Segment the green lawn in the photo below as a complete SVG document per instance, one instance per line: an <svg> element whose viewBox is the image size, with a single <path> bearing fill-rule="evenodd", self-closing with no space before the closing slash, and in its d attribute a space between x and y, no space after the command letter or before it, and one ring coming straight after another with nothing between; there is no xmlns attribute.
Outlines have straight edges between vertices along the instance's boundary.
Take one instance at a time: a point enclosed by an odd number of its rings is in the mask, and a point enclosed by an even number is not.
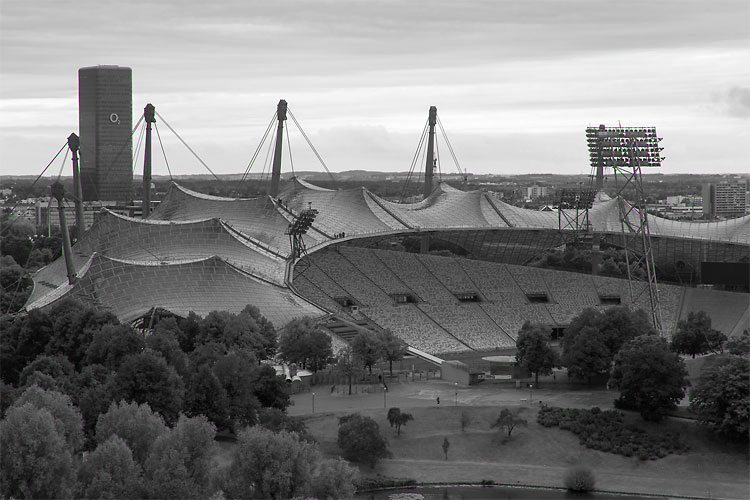
<svg viewBox="0 0 750 500"><path fill-rule="evenodd" d="M587 449L579 444L576 435L557 428L545 428L535 423L537 407L527 408L524 415L528 422L528 427L516 427L510 439L503 439L490 425L500 412L501 407L446 406L442 407L401 408L413 414L414 420L402 429L400 438L389 425L383 409L359 410L379 422L383 435L388 437L393 458L380 462L375 469L362 468L362 474L413 478L421 482L477 482L487 478L499 483L562 486L562 478L568 467L580 464L590 467L596 475L598 488L602 490L719 498L748 498L749 485L747 447L718 443L716 438L689 422L673 420L659 424L646 425L635 415L627 417L654 432L678 431L691 449L686 453L644 462L637 459ZM336 441L338 425L337 417L350 412L339 412L305 417L308 428L318 440L324 453L335 456L338 452ZM464 410L471 415L471 423L464 433L460 430L460 415ZM446 462L441 446L446 436L451 444Z"/></svg>

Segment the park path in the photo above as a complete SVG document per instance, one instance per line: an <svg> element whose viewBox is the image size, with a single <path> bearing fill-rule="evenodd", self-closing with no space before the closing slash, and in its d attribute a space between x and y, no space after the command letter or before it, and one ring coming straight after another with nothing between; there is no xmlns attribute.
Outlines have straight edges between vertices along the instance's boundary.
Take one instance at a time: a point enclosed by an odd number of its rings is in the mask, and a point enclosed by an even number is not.
<svg viewBox="0 0 750 500"><path fill-rule="evenodd" d="M378 473L393 477L401 477L406 466L413 471L418 464L419 474L418 481L429 483L458 482L469 482L476 483L489 479L496 483L550 487L560 487L563 483L563 478L569 466L559 466L520 464L500 458L498 462L468 461L452 461L449 454L449 460L403 459L384 459L377 465ZM736 476L715 473L710 484L706 484L705 480L682 477L677 478L640 471L607 470L597 468L595 473L597 489L602 491L650 494L657 491L675 498L696 497L702 498L747 499L749 495L747 482L737 481Z"/></svg>

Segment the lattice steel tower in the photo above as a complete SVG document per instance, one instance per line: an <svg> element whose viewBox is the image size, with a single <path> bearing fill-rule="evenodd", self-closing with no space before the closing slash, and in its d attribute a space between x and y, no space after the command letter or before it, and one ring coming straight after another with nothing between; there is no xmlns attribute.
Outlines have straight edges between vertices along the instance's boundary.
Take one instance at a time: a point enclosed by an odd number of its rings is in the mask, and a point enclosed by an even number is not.
<svg viewBox="0 0 750 500"><path fill-rule="evenodd" d="M663 159L655 127L608 127L600 126L586 128L587 139L593 175L600 179L604 169L612 169L614 175L623 243L628 272L630 302L631 308L647 290L649 296L652 324L659 334L663 336L659 296L648 221L641 171L641 167L659 167ZM633 204L627 203L621 195L627 190L634 190ZM647 288L634 291L634 280L647 280Z"/></svg>

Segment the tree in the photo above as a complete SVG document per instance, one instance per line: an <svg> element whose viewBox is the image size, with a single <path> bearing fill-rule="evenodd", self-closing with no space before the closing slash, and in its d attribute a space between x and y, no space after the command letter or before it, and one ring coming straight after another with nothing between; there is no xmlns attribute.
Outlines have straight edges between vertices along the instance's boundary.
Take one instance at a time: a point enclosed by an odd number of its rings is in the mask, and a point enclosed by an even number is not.
<svg viewBox="0 0 750 500"><path fill-rule="evenodd" d="M53 323L50 317L45 312L35 309L22 316L15 316L5 315L0 318L0 375L6 383L17 384L21 372L26 365L43 353L54 332Z"/></svg>
<svg viewBox="0 0 750 500"><path fill-rule="evenodd" d="M387 416L387 420L388 420L391 427L392 428L394 427L396 419L401 412L400 409L401 408L393 407L388 410Z"/></svg>
<svg viewBox="0 0 750 500"><path fill-rule="evenodd" d="M305 368L309 367L314 371L324 367L333 356L331 340L327 333L323 332L312 318L305 317L291 320L279 338L278 348L280 357L290 363L295 363Z"/></svg>
<svg viewBox="0 0 750 500"><path fill-rule="evenodd" d="M349 394L350 396L352 393L352 377L358 372L358 368L355 356L350 346L347 346L340 350L337 358L336 367L337 371L348 378Z"/></svg>
<svg viewBox="0 0 750 500"><path fill-rule="evenodd" d="M111 370L117 370L122 362L127 356L140 354L144 349L145 345L145 340L143 336L128 325L104 325L101 329L93 333L93 337L86 351L85 360L85 365L96 364L100 364Z"/></svg>
<svg viewBox="0 0 750 500"><path fill-rule="evenodd" d="M624 343L640 335L652 335L656 333L649 322L648 317L643 310L630 311L627 306L615 306L602 311L594 308L584 309L578 316L574 317L566 330L562 343L564 357L571 353L571 347L582 330L587 327L593 328L597 332L599 341L607 348L611 359Z"/></svg>
<svg viewBox="0 0 750 500"><path fill-rule="evenodd" d="M690 410L697 414L699 423L729 438L746 439L750 430L750 363L746 357L730 355L719 358L714 364L703 371L696 385L690 392Z"/></svg>
<svg viewBox="0 0 750 500"><path fill-rule="evenodd" d="M122 362L116 374L114 381L115 391L118 399L149 404L150 408L162 415L167 423L175 422L181 409L184 395L184 384L181 378L172 367L167 364L163 357L147 349L147 351L126 357Z"/></svg>
<svg viewBox="0 0 750 500"><path fill-rule="evenodd" d="M230 349L235 348L251 350L258 359L264 359L275 353L276 345L276 334L272 324L266 318L262 316L257 308L253 306L246 306L239 315L233 314L226 311L213 311L198 322L198 330L193 340L194 345L198 345L210 342L221 342Z"/></svg>
<svg viewBox="0 0 750 500"><path fill-rule="evenodd" d="M14 403L15 407L30 405L40 410L47 410L54 419L56 429L64 438L71 453L77 453L83 446L82 418L79 411L74 407L69 396L56 391L43 389L34 385L25 390Z"/></svg>
<svg viewBox="0 0 750 500"><path fill-rule="evenodd" d="M78 478L79 497L89 499L109 499L132 498L134 491L139 490L140 480L139 468L133 459L131 451L124 440L113 434L105 442L98 445L94 451L90 453L79 469Z"/></svg>
<svg viewBox="0 0 750 500"><path fill-rule="evenodd" d="M312 482L316 465L321 459L320 453L314 445L300 441L296 434L284 432L275 433L261 427L251 427L239 433L237 445L233 451L233 458L225 476L224 492L230 498L247 498L258 499L302 497L311 494Z"/></svg>
<svg viewBox="0 0 750 500"><path fill-rule="evenodd" d="M181 347L174 332L161 327L157 327L154 332L146 337L145 341L146 347L156 352L160 353L170 366L172 366L179 375L184 378L188 375L188 360L187 356ZM172 322L175 321L171 318Z"/></svg>
<svg viewBox="0 0 750 500"><path fill-rule="evenodd" d="M370 375L372 372L372 367L382 356L383 349L382 340L379 335L374 332L368 331L362 331L352 340L351 345L352 351L365 367L369 369Z"/></svg>
<svg viewBox="0 0 750 500"><path fill-rule="evenodd" d="M392 456L388 450L388 441L380 434L379 425L372 419L356 413L339 418L339 425L337 443L342 450L345 459L356 462L367 463L373 468L379 459Z"/></svg>
<svg viewBox="0 0 750 500"><path fill-rule="evenodd" d="M394 424L397 430L397 435L400 436L400 431L401 427L406 425L408 421L413 420L413 416L409 413L399 412L395 419Z"/></svg>
<svg viewBox="0 0 750 500"><path fill-rule="evenodd" d="M549 345L549 340L551 332L551 328L540 325L535 325L527 321L522 327L517 338L516 345L517 350L516 359L516 363L524 369L535 373L535 385L538 386L539 375L550 375L555 364L556 360L556 354Z"/></svg>
<svg viewBox="0 0 750 500"><path fill-rule="evenodd" d="M683 362L678 355L670 351L667 343L664 339L654 336L642 336L630 341L622 347L615 358L610 384L620 389L620 396L615 404L621 407L637 410L645 420L658 421L684 397L687 384L687 371Z"/></svg>
<svg viewBox="0 0 750 500"><path fill-rule="evenodd" d="M263 427L276 433L284 431L296 433L299 436L300 440L313 443L317 440L308 432L304 420L299 417L291 417L279 409L267 407L268 408L261 408L258 412L258 423Z"/></svg>
<svg viewBox="0 0 750 500"><path fill-rule="evenodd" d="M448 459L448 452L450 445L449 441L447 437L445 437L443 442L442 447L446 462Z"/></svg>
<svg viewBox="0 0 750 500"><path fill-rule="evenodd" d="M507 437L510 437L515 427L519 425L526 426L528 422L520 416L524 409L523 408L519 408L512 410L504 408L494 423L491 424L491 428L505 429L507 433Z"/></svg>
<svg viewBox="0 0 750 500"><path fill-rule="evenodd" d="M214 441L216 429L204 416L188 418L182 415L174 428L164 433L157 438L144 465L144 470L147 480L150 497L163 499L204 498L210 496L211 470L211 463L216 445Z"/></svg>
<svg viewBox="0 0 750 500"><path fill-rule="evenodd" d="M312 479L312 495L318 499L340 499L344 500L353 498L356 491L355 484L359 474L357 468L351 467L344 459L338 458L336 459L326 459L319 462Z"/></svg>
<svg viewBox="0 0 750 500"><path fill-rule="evenodd" d="M257 371L255 379L253 381L253 393L262 407L273 407L284 411L290 405L290 399L286 383L283 378L277 374L274 368L264 363Z"/></svg>
<svg viewBox="0 0 750 500"><path fill-rule="evenodd" d="M20 310L28 299L33 288L33 280L23 267L21 267L10 255L3 255L0 259L0 314L14 313Z"/></svg>
<svg viewBox="0 0 750 500"><path fill-rule="evenodd" d="M232 426L228 406L228 400L226 392L221 383L209 366L204 364L199 366L195 372L188 379L184 408L185 412L190 416L203 415L221 430L231 430Z"/></svg>
<svg viewBox="0 0 750 500"><path fill-rule="evenodd" d="M55 419L47 409L40 409L30 404L11 407L0 424L0 492L3 498L66 498L71 496L75 478L75 474L71 453L63 435L56 427Z"/></svg>
<svg viewBox="0 0 750 500"><path fill-rule="evenodd" d="M75 380L76 376L75 369L67 357L58 355L54 356L40 355L23 369L19 378L19 387L28 387L35 384L45 388L55 390L72 396L75 392Z"/></svg>
<svg viewBox="0 0 750 500"><path fill-rule="evenodd" d="M694 312L690 311L686 320L679 320L676 333L673 336L669 347L675 352L682 354L691 355L694 359L697 354L704 354L710 352L717 352L722 350L722 345L727 339L725 335L711 327L711 318L703 311Z"/></svg>
<svg viewBox="0 0 750 500"><path fill-rule="evenodd" d="M601 341L599 332L593 327L584 327L580 332L567 347L567 351L564 355L563 362L568 367L568 372L572 377L580 379L586 379L589 385L593 376L605 373L609 370L612 357L610 352L604 343Z"/></svg>
<svg viewBox="0 0 750 500"><path fill-rule="evenodd" d="M748 330L744 330L742 334L732 337L726 342L725 346L729 353L740 356L747 356L750 352L750 333Z"/></svg>
<svg viewBox="0 0 750 500"><path fill-rule="evenodd" d="M84 434L89 442L94 438L96 424L99 415L106 412L115 396L114 383L114 374L101 365L96 364L85 366L77 379L77 388L73 399L83 418L83 424Z"/></svg>
<svg viewBox="0 0 750 500"><path fill-rule="evenodd" d="M52 306L49 312L49 317L53 323L53 334L46 346L46 352L50 354L64 354L80 371L87 351L93 339L94 333L102 329L106 325L117 325L120 321L110 312L97 310L88 306L73 298L65 298Z"/></svg>
<svg viewBox="0 0 750 500"><path fill-rule="evenodd" d="M392 365L393 361L397 361L403 358L406 353L406 343L389 330L384 330L381 336L382 355L389 363L389 372L392 377Z"/></svg>
<svg viewBox="0 0 750 500"><path fill-rule="evenodd" d="M130 449L136 462L143 464L148 456L151 448L154 443L160 436L168 431L161 416L154 413L147 404L128 403L123 401L119 403L112 402L107 412L100 416L96 425L96 439L99 444L106 442L111 436L115 435L123 439Z"/></svg>
<svg viewBox="0 0 750 500"><path fill-rule="evenodd" d="M214 363L213 371L223 388L227 396L227 408L233 431L247 425L253 425L256 421L256 412L261 405L254 393L253 382L256 378L256 368L257 363L253 355L245 351L238 351L223 356Z"/></svg>

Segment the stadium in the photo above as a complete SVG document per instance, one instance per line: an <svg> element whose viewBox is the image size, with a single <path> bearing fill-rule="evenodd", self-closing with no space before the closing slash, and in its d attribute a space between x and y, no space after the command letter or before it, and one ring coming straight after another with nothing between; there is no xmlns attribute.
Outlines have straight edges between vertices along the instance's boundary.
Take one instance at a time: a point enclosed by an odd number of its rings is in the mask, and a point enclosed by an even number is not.
<svg viewBox="0 0 750 500"><path fill-rule="evenodd" d="M414 353L449 357L461 353L480 353L514 347L518 330L526 320L549 324L559 333L583 308L602 308L617 304L649 309L649 294L630 293L628 279L527 266L532 257L565 243L567 229L561 229L558 212L542 212L513 206L485 191L462 191L440 181L423 201L410 204L390 202L364 188L340 190L324 189L293 176L280 193L253 198L226 198L202 194L173 183L162 201L147 219L129 218L106 210L73 247L71 259L76 278L70 281L63 257L38 271L26 309L46 308L69 295L110 311L124 322L146 317L158 306L181 316L193 311L202 316L215 309L236 312L252 303L279 329L296 317L317 317L338 346L362 329L389 329L403 339ZM663 335L669 336L690 311L705 310L713 320L713 327L730 336L742 331L750 321L747 294L700 287L702 262L744 263L750 253L750 216L721 222L681 222L648 216L656 273L688 269L691 277L687 284L658 282ZM599 191L589 211L589 234L603 242L622 242L620 214L624 198L611 198ZM294 223L311 210L318 210L303 232L291 234ZM635 290L649 283L632 281Z"/></svg>

